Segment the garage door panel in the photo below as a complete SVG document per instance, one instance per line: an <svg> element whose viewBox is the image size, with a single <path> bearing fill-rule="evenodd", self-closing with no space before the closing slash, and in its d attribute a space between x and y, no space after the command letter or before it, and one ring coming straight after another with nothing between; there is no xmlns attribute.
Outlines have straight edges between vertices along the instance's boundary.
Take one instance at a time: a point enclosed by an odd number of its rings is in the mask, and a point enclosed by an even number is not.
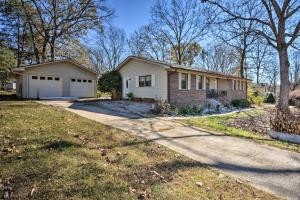
<svg viewBox="0 0 300 200"><path fill-rule="evenodd" d="M36 76L30 76L29 85L29 98L33 98L52 97L59 97L63 96L62 91L63 93L62 84L62 80L60 77L56 77Z"/></svg>
<svg viewBox="0 0 300 200"><path fill-rule="evenodd" d="M94 80L78 78L79 79L71 79L70 86L70 93L72 97L94 97Z"/></svg>

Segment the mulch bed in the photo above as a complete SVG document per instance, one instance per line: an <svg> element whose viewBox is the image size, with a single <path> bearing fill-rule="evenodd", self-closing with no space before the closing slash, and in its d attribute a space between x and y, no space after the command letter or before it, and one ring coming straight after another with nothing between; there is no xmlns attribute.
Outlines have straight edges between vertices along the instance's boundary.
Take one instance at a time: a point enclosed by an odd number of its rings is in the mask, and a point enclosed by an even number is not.
<svg viewBox="0 0 300 200"><path fill-rule="evenodd" d="M225 122L224 121L224 125L230 126L236 128L237 128L254 133L258 134L263 135L267 134L267 131L270 127L270 118L275 115L275 108L265 108L263 109L267 112L264 114L253 116L250 113L248 117L246 117L236 118L232 120ZM296 116L300 116L300 111L293 108L292 107L291 112Z"/></svg>
<svg viewBox="0 0 300 200"><path fill-rule="evenodd" d="M232 120L225 122L224 125L225 125L237 128L255 133L263 135L268 133L267 132L268 128L270 128L270 118L275 111L274 108L264 108L264 109L266 112L266 114L259 115L253 116L250 113L248 117L246 117L236 118Z"/></svg>

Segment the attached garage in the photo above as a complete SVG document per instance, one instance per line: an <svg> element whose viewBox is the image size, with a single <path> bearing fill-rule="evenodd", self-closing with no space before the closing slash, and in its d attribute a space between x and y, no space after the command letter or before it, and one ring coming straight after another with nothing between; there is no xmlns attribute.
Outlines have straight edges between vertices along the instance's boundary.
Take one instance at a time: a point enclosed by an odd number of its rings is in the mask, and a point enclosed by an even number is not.
<svg viewBox="0 0 300 200"><path fill-rule="evenodd" d="M49 98L70 97L74 98L92 97L96 97L97 81L98 74L94 71L73 61L69 60L62 60L58 61L26 66L17 68L13 71L15 76L17 85L17 93L19 97L26 98L30 98L34 99L43 98Z"/></svg>

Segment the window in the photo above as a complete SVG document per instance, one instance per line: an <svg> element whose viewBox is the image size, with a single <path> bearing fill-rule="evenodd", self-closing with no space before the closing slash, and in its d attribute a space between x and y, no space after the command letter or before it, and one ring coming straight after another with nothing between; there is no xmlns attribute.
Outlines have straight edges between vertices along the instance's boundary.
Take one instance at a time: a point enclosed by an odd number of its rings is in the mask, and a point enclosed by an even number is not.
<svg viewBox="0 0 300 200"><path fill-rule="evenodd" d="M81 79L77 79L77 82L82 82L82 80Z"/></svg>
<svg viewBox="0 0 300 200"><path fill-rule="evenodd" d="M41 76L40 79L41 80L45 80L45 77Z"/></svg>
<svg viewBox="0 0 300 200"><path fill-rule="evenodd" d="M61 78L55 77L55 81L59 81L60 79Z"/></svg>
<svg viewBox="0 0 300 200"><path fill-rule="evenodd" d="M32 79L37 80L38 78L38 76L32 76Z"/></svg>
<svg viewBox="0 0 300 200"><path fill-rule="evenodd" d="M88 80L89 83L92 83L92 80Z"/></svg>
<svg viewBox="0 0 300 200"><path fill-rule="evenodd" d="M53 77L47 77L47 80L53 80Z"/></svg>
<svg viewBox="0 0 300 200"><path fill-rule="evenodd" d="M147 75L145 76L139 76L139 87L151 87L151 75Z"/></svg>
<svg viewBox="0 0 300 200"><path fill-rule="evenodd" d="M197 75L197 89L199 90L203 89L203 76Z"/></svg>
<svg viewBox="0 0 300 200"><path fill-rule="evenodd" d="M241 81L241 90L244 90L244 81Z"/></svg>
<svg viewBox="0 0 300 200"><path fill-rule="evenodd" d="M187 88L188 78L188 74L184 73L182 73L181 76L181 89L186 90Z"/></svg>
<svg viewBox="0 0 300 200"><path fill-rule="evenodd" d="M233 89L236 90L237 90L236 84L236 80L233 80Z"/></svg>
<svg viewBox="0 0 300 200"><path fill-rule="evenodd" d="M206 78L206 90L209 90L210 88L210 79L208 78Z"/></svg>
<svg viewBox="0 0 300 200"><path fill-rule="evenodd" d="M72 82L76 82L76 79L71 79Z"/></svg>
<svg viewBox="0 0 300 200"><path fill-rule="evenodd" d="M83 82L87 82L88 81L84 79Z"/></svg>

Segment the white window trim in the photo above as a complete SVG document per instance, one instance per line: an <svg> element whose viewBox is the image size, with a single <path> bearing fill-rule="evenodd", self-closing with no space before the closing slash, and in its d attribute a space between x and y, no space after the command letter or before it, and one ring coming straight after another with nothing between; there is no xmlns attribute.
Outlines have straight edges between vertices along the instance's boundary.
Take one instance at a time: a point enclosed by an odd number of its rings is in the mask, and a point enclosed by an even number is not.
<svg viewBox="0 0 300 200"><path fill-rule="evenodd" d="M179 71L178 76L178 87L179 85L178 89L181 90L190 90L191 84L190 85L191 79L191 74L187 73L180 73ZM188 75L187 80L187 88L186 89L182 89L181 81L182 77L182 74L187 74Z"/></svg>
<svg viewBox="0 0 300 200"><path fill-rule="evenodd" d="M205 90L205 76L201 75L196 75L196 90ZM199 77L201 76L202 78L202 89L199 88L199 83L198 85L199 81Z"/></svg>
<svg viewBox="0 0 300 200"><path fill-rule="evenodd" d="M148 74L146 75L137 75L136 77L136 81L135 84L136 82L136 87L139 88L144 88L155 87L155 74ZM151 76L151 86L147 86L141 87L139 85L139 77L141 76L146 76L144 77L149 76Z"/></svg>

